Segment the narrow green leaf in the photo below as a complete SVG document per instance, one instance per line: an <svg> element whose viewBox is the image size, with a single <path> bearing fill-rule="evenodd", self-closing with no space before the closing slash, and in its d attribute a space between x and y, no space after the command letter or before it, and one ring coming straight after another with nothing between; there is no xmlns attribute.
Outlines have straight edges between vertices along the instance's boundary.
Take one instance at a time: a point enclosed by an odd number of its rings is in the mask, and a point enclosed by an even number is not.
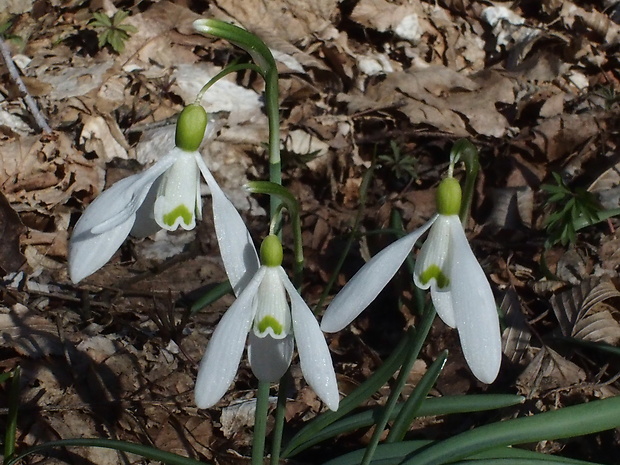
<svg viewBox="0 0 620 465"><path fill-rule="evenodd" d="M48 442L43 444L31 447L14 457L4 463L4 465L14 465L22 459L30 455L37 453L42 453L53 448L66 447L97 447L111 449L135 454L144 457L148 459L160 461L170 465L206 465L204 462L157 449L153 447L116 440L96 438L81 438L77 439L68 439Z"/></svg>
<svg viewBox="0 0 620 465"><path fill-rule="evenodd" d="M435 383L441 372L448 356L448 351L444 350L431 365L411 394L397 416L390 430L390 432L386 440L387 443L402 441L405 435L416 418L422 404L428 393Z"/></svg>
<svg viewBox="0 0 620 465"><path fill-rule="evenodd" d="M221 283L215 284L209 287L202 296L193 303L190 309L190 315L193 315L201 310L205 307L220 299L222 297L227 294L232 293L232 288L228 280Z"/></svg>
<svg viewBox="0 0 620 465"><path fill-rule="evenodd" d="M21 369L18 365L11 373L11 378L8 396L8 411L4 445L4 456L5 458L14 456L15 448L17 426L17 422L19 407L20 382L21 378Z"/></svg>
<svg viewBox="0 0 620 465"><path fill-rule="evenodd" d="M515 395L495 394L484 394L482 395L472 395L450 396L435 398L428 398L423 401L417 414L417 418L424 417L493 410L519 404L524 402L524 397ZM382 407L377 407L349 416L331 424L306 440L299 448L288 455L292 456L306 449L338 435L362 429L377 423L382 411ZM402 403L396 406L389 420L394 420L401 410L404 404Z"/></svg>
<svg viewBox="0 0 620 465"><path fill-rule="evenodd" d="M620 396L606 399L592 401L587 403L542 413L527 417L514 419L478 427L432 445L411 456L403 465L438 465L463 459L477 453L496 447L550 440L583 435L602 431L620 426Z"/></svg>
<svg viewBox="0 0 620 465"><path fill-rule="evenodd" d="M398 345L381 367L369 378L350 394L342 400L337 411L331 411L323 413L313 420L296 434L288 443L285 449L281 454L282 458L286 458L307 448L306 444L310 443L316 436L321 431L359 406L371 396L392 377L401 364L408 351L410 345L414 340L416 331L411 327Z"/></svg>
<svg viewBox="0 0 620 465"><path fill-rule="evenodd" d="M595 463L556 456L510 447L492 448L484 452L472 455L461 461L451 462L451 465L547 465L553 464L574 465L601 465ZM415 454L422 449L438 442L417 440L388 444L383 444L378 447L372 465L397 465L402 463L407 457ZM336 458L324 463L323 465L358 465L364 450L358 450Z"/></svg>

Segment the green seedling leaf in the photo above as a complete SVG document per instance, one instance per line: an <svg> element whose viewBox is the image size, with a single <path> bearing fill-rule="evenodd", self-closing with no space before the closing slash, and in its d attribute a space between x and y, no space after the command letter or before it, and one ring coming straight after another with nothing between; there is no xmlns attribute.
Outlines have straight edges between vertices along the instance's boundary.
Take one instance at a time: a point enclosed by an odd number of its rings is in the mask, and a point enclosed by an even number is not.
<svg viewBox="0 0 620 465"><path fill-rule="evenodd" d="M130 15L128 11L118 10L112 18L102 13L98 12L93 13L93 19L89 24L94 27L104 29L98 33L98 47L102 48L108 45L117 53L124 51L125 43L129 38L131 34L139 31L135 26L121 23Z"/></svg>

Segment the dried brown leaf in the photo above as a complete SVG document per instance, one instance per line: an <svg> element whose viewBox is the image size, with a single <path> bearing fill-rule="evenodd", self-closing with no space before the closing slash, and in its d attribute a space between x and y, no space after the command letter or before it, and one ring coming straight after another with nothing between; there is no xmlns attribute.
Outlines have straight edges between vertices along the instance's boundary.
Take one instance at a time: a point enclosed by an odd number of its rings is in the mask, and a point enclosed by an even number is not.
<svg viewBox="0 0 620 465"><path fill-rule="evenodd" d="M552 297L551 302L552 307L560 326L563 335L593 341L617 341L620 336L620 326L611 313L612 308L603 302L607 300L620 297L620 293L610 280L593 278L582 282L579 286L575 286L569 290L558 294Z"/></svg>
<svg viewBox="0 0 620 465"><path fill-rule="evenodd" d="M503 332L502 337L503 346L502 351L511 362L518 363L524 356L529 345L532 335L522 310L518 296L514 288L509 288L503 298L500 309L504 316L504 322L506 326Z"/></svg>
<svg viewBox="0 0 620 465"><path fill-rule="evenodd" d="M4 274L18 270L25 262L25 258L20 250L20 235L25 232L25 228L18 215L10 205L5 196L0 191L0 242L2 246L0 249L0 273Z"/></svg>
<svg viewBox="0 0 620 465"><path fill-rule="evenodd" d="M517 379L516 383L520 392L529 397L533 396L540 391L545 391L558 388L568 387L580 383L586 379L586 375L583 369L563 357L559 354L548 347L543 346L533 360Z"/></svg>

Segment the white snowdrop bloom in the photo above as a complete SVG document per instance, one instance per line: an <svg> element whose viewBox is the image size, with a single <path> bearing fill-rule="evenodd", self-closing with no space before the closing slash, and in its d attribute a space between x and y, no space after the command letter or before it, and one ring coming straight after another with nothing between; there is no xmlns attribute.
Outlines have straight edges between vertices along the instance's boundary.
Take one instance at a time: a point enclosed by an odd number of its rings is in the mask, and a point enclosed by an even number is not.
<svg viewBox="0 0 620 465"><path fill-rule="evenodd" d="M297 291L282 267L282 246L277 236L269 235L261 246L261 265L252 278L239 294L237 299L224 315L214 331L199 368L195 389L195 400L198 408L207 408L217 403L225 393L234 379L247 339L250 365L255 376L261 381L274 382L282 377L290 365L296 343L302 372L308 383L332 411L338 409L339 397L336 379L328 347L314 315Z"/></svg>
<svg viewBox="0 0 620 465"><path fill-rule="evenodd" d="M457 180L450 177L442 181L437 192L438 214L420 228L395 242L380 252L361 268L333 300L326 311L321 324L322 331L333 332L341 330L365 309L392 278L413 248L417 240L430 228L430 232L417 258L414 274L414 282L419 288L431 290L431 298L439 316L449 326L457 329L465 358L474 375L483 383L492 383L497 376L501 362L501 339L498 316L493 294L488 281L473 253L465 235L458 213L461 202L461 190Z"/></svg>
<svg viewBox="0 0 620 465"><path fill-rule="evenodd" d="M194 104L186 107L181 113L177 123L175 147L149 169L121 180L98 196L87 208L75 226L69 244L69 272L71 280L76 283L98 270L112 257L129 234L146 237L160 229L175 230L179 227L187 230L195 228L196 218L201 219L200 174L205 179L212 193L214 222L220 247L232 249L242 254L229 253L224 264L233 288L238 291L250 277L246 267L252 260L251 254L246 258L247 252L240 251L238 244L230 245L231 231L247 230L238 212L222 191L206 166L198 150L204 135L208 118L206 112L201 106ZM242 244L252 243L248 233ZM258 267L258 258L254 250L254 262ZM239 237L235 234L234 240L239 242Z"/></svg>

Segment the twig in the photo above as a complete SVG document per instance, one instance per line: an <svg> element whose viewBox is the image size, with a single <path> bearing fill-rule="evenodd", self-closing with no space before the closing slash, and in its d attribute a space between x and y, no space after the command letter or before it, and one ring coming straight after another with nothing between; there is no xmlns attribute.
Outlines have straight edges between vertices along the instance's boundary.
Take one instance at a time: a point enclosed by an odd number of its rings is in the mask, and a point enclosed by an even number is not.
<svg viewBox="0 0 620 465"><path fill-rule="evenodd" d="M10 76L15 83L22 94L26 106L34 118L37 125L44 133L51 133L52 131L38 107L35 101L28 91L13 61L9 48L3 38L0 35L0 52L6 64Z"/></svg>

